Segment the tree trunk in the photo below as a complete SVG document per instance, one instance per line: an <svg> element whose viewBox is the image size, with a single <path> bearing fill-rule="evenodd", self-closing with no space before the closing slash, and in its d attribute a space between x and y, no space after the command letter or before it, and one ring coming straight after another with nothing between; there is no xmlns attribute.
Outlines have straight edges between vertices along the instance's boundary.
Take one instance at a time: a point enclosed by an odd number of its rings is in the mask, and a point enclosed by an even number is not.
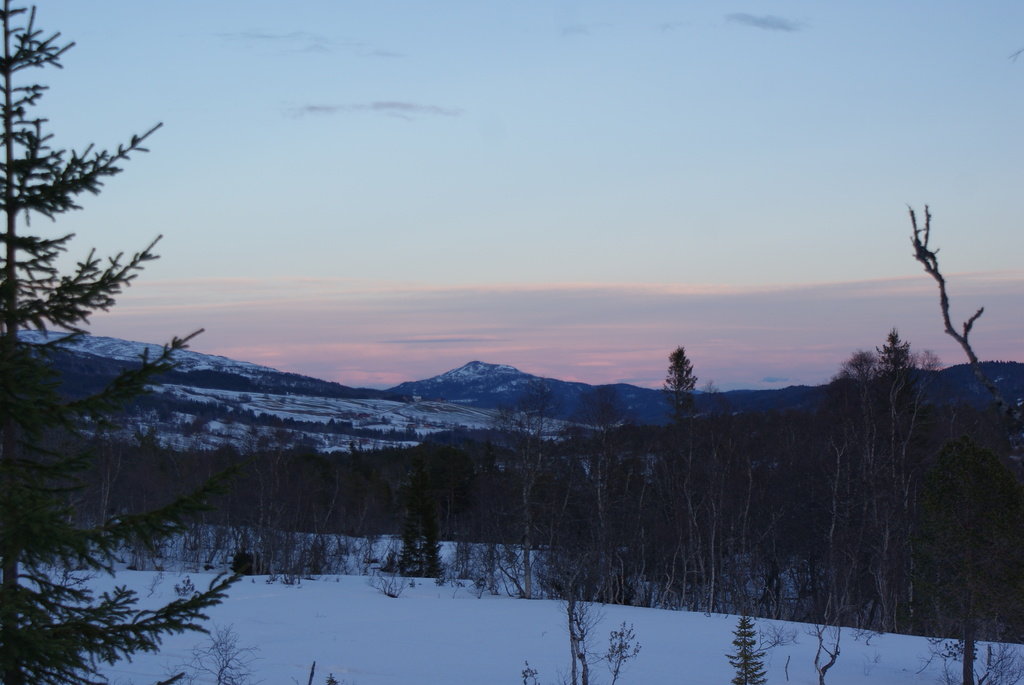
<svg viewBox="0 0 1024 685"><path fill-rule="evenodd" d="M962 664L963 668L962 673L962 681L963 685L974 685L974 667L975 645L975 630L974 621L968 618L965 622L964 628L963 653Z"/></svg>
<svg viewBox="0 0 1024 685"><path fill-rule="evenodd" d="M526 514L524 522L524 535L522 544L523 590L523 599L532 599L532 531L533 523L530 514L530 505L528 496L524 495L524 501L526 508Z"/></svg>
<svg viewBox="0 0 1024 685"><path fill-rule="evenodd" d="M566 611L569 636L571 669L570 674L570 685L578 685L578 647L579 637L576 631L576 624L574 620L575 608L576 599L571 591L567 599L567 606Z"/></svg>

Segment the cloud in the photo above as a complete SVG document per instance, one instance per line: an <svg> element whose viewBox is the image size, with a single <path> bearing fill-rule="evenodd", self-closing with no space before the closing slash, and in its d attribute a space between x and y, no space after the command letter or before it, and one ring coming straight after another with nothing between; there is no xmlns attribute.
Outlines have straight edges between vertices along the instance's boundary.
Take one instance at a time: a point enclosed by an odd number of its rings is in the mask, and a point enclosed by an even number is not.
<svg viewBox="0 0 1024 685"><path fill-rule="evenodd" d="M289 111L290 116L299 117L306 115L328 115L340 112L350 111L349 107L333 105L319 105L312 104L291 108Z"/></svg>
<svg viewBox="0 0 1024 685"><path fill-rule="evenodd" d="M245 48L265 51L269 54L328 53L345 50L362 57L387 58L391 59L408 57L405 53L375 46L359 41L333 39L323 35L305 31L299 31L276 33L255 31L222 32L216 35L226 41L240 45Z"/></svg>
<svg viewBox="0 0 1024 685"><path fill-rule="evenodd" d="M592 35L594 29L604 26L604 24L592 23L594 24L574 24L561 27L560 32L562 36L588 36Z"/></svg>
<svg viewBox="0 0 1024 685"><path fill-rule="evenodd" d="M282 52L331 52L336 43L325 36L304 31L296 31L285 33L269 33L254 31L242 31L244 32L223 33L217 34L222 38L231 42L239 42L251 47L271 47Z"/></svg>
<svg viewBox="0 0 1024 685"><path fill-rule="evenodd" d="M727 21L733 22L761 29L790 32L801 31L801 24L784 18L771 15L753 15L745 13L733 13L726 16Z"/></svg>
<svg viewBox="0 0 1024 685"><path fill-rule="evenodd" d="M575 284L435 286L341 279L320 279L208 280L136 284L120 298L116 309L94 316L92 330L97 334L158 343L203 326L208 330L193 343L193 349L354 385L389 387L404 381L431 377L475 360L512 365L535 375L594 383L630 382L660 388L670 351L684 344L702 383L710 379L722 389L825 383L855 350L879 347L892 326L917 350L932 349L948 364L963 363L963 352L943 333L934 284L923 275L903 278L847 283L737 287L648 284ZM981 358L1024 361L1024 323L1019 316L1019 304L1024 296L1024 271L998 274L947 274L956 297L954 316L961 320L983 305L987 308L973 330L976 350Z"/></svg>
<svg viewBox="0 0 1024 685"><path fill-rule="evenodd" d="M453 344L476 343L487 343L496 341L498 338L483 336L472 336L468 337L414 337L397 339L383 340L377 341L381 344Z"/></svg>
<svg viewBox="0 0 1024 685"><path fill-rule="evenodd" d="M312 104L291 108L288 113L294 117L301 117L307 115L330 115L340 113L365 111L407 120L411 120L426 116L445 116L452 117L459 116L464 112L460 109L398 101L378 101L365 104L339 105L330 105Z"/></svg>
<svg viewBox="0 0 1024 685"><path fill-rule="evenodd" d="M364 110L387 114L394 116L409 117L420 115L459 116L463 111L459 109L397 101L386 101L382 102L374 102L367 105L354 105L353 110Z"/></svg>

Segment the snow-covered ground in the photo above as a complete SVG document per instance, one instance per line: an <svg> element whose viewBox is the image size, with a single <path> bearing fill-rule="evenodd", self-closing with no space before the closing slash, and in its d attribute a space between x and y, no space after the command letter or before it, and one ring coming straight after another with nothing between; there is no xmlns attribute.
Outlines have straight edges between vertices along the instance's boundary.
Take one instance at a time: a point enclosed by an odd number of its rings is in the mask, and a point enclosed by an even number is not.
<svg viewBox="0 0 1024 685"><path fill-rule="evenodd" d="M425 425L427 432L458 427L480 428L494 424L495 410L460 406L442 401L426 401L404 402L382 399L348 399L297 395L263 394L169 384L153 387L154 391L196 401L228 403L260 414L303 421L326 423L331 420L350 420L362 426L405 429L410 426Z"/></svg>
<svg viewBox="0 0 1024 685"><path fill-rule="evenodd" d="M210 625L233 631L240 649L249 649L254 682L307 685L312 663L316 662L315 684L324 685L329 674L349 685L490 685L523 683L524 662L538 671L538 685L561 683L568 674L568 643L564 608L558 601L532 601L484 595L479 599L470 587L436 586L432 580L405 587L399 598L386 597L360 576L330 576L290 586L257 577L235 584L226 602L210 610ZM725 656L731 650L736 617L616 606L594 607L604 617L593 631L595 652L607 651L609 632L630 623L642 650L618 681L623 685L722 685L735 675ZM894 635L864 635L845 628L841 633L840 656L825 678L828 685L935 683L942 667L936 660L926 666L929 644L922 638ZM818 684L813 663L818 640L803 625L757 621L758 628L782 627L796 637L796 643L772 649L765 658L769 683ZM193 633L167 637L160 655L138 655L133 663L121 662L109 671L114 683L152 683L189 660L194 646L208 643L205 635ZM121 571L115 582L139 590L143 606L161 604L175 597L174 585L183 583L185 574ZM591 667L591 683L609 684L611 677L596 657ZM116 579L99 577L92 582L99 589L113 587ZM204 586L210 577L190 573L195 586ZM195 682L215 683L210 677Z"/></svg>
<svg viewBox="0 0 1024 685"><path fill-rule="evenodd" d="M321 432L290 428L293 439L302 439L322 452L348 451L353 443L366 450L419 444L418 439L435 433L460 429L483 429L494 424L496 410L462 406L439 401L421 400L409 402L371 398L357 399L259 393L193 387L167 383L153 388L153 392L215 406L225 405L280 419L290 419L315 425L335 421L346 422L365 431L378 431L382 437L354 437L343 433ZM161 426L160 431L165 441L183 449L194 447L212 449L228 444L244 445L252 429L244 423L225 423L217 421L206 424L199 433L192 432L173 441L174 426ZM392 431L406 432L417 440L403 440L385 437ZM255 432L273 435L279 429L272 427L262 427ZM182 423L191 423L193 417L182 417Z"/></svg>

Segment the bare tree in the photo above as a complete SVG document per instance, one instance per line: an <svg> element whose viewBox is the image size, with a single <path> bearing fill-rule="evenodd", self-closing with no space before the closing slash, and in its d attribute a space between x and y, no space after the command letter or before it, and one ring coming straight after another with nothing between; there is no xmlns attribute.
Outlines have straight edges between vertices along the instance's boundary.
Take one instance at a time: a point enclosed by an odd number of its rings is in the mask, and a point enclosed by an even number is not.
<svg viewBox="0 0 1024 685"><path fill-rule="evenodd" d="M207 641L193 648L191 659L184 666L184 681L190 685L207 681L211 679L218 685L249 685L254 682L254 662L259 659L257 648L239 645L238 637L231 625L227 626L216 626Z"/></svg>
<svg viewBox="0 0 1024 685"><path fill-rule="evenodd" d="M594 609L594 605L590 602L577 598L575 589L570 592L565 601L565 606L570 647L571 664L570 671L570 685L590 685L590 659L593 653L592 636L593 630L603 617L602 613Z"/></svg>
<svg viewBox="0 0 1024 685"><path fill-rule="evenodd" d="M940 306L946 334L953 338L964 351L975 375L992 396L1000 413L1008 420L1013 428L1018 430L1024 426L1024 409L1007 402L999 389L983 372L978 359L969 342L969 336L975 323L983 315L984 307L979 308L968 320L963 323L960 332L953 326L950 315L950 303L945 279L940 271L937 256L938 249L933 250L929 248L931 214L926 204L923 226L919 226L914 209L909 209L913 232L911 240L915 250L914 257L938 284L940 295Z"/></svg>
<svg viewBox="0 0 1024 685"><path fill-rule="evenodd" d="M538 504L536 500L538 485L545 468L547 459L548 440L556 424L553 417L557 413L553 393L549 385L542 379L530 383L515 409L503 409L497 417L495 427L501 433L511 452L511 457L506 467L518 487L518 509L517 516L520 526L521 572L521 584L516 580L522 598L533 599L534 554Z"/></svg>
<svg viewBox="0 0 1024 685"><path fill-rule="evenodd" d="M825 685L825 677L827 672L836 662L840 653L840 647L841 627L816 624L809 631L811 635L817 639L817 647L814 660L814 668L818 675L819 685ZM829 659L823 660L823 655Z"/></svg>
<svg viewBox="0 0 1024 685"><path fill-rule="evenodd" d="M1024 677L1024 662L1019 645L1007 643L990 643L978 644L980 653L972 661L972 674L979 685L1017 685ZM930 639L929 656L928 663L937 657L942 663L942 672L937 680L942 685L959 685L963 682L962 665L965 647L963 642L938 639Z"/></svg>
<svg viewBox="0 0 1024 685"><path fill-rule="evenodd" d="M611 685L615 685L628 662L636 658L641 650L641 645L636 639L632 624L627 625L624 620L618 630L611 631L609 637L609 647L603 658L607 663L608 669L612 677Z"/></svg>

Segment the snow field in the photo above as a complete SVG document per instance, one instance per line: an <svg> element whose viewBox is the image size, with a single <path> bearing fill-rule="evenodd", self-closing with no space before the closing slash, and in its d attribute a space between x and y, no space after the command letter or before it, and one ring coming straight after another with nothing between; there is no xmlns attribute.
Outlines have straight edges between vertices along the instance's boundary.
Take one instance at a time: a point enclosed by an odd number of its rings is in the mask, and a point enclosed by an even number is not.
<svg viewBox="0 0 1024 685"><path fill-rule="evenodd" d="M311 663L317 661L314 683L324 684L329 673L347 685L492 685L521 683L524 661L537 671L540 685L559 683L568 675L568 642L563 604L549 600L525 600L485 595L479 599L468 589L418 580L397 598L389 598L371 587L366 576L329 576L291 586L247 577L233 587L226 602L210 610L210 626L231 627L238 637L238 646L257 648L254 682L307 685ZM593 606L604 618L593 630L593 652L604 654L610 631L631 623L642 650L620 678L621 685L722 685L735 675L724 655L731 650L736 617L617 606ZM827 685L935 683L942 665L934 661L923 670L929 647L924 638L895 635L858 635L848 628L841 633L841 655L826 677ZM193 647L209 640L203 634L168 635L160 655L137 655L133 663L121 662L108 670L116 683L151 683L188 660ZM800 624L777 624L793 632L798 643L776 648L765 657L769 682L817 685L813 662L818 640ZM175 598L174 586L186 579L184 574L121 571L115 579L99 577L90 582L100 591L121 583L139 591L141 607L160 605ZM591 662L591 683L608 683L611 677L597 656ZM203 588L211 576L189 573L197 588ZM759 630L773 622L757 620Z"/></svg>

